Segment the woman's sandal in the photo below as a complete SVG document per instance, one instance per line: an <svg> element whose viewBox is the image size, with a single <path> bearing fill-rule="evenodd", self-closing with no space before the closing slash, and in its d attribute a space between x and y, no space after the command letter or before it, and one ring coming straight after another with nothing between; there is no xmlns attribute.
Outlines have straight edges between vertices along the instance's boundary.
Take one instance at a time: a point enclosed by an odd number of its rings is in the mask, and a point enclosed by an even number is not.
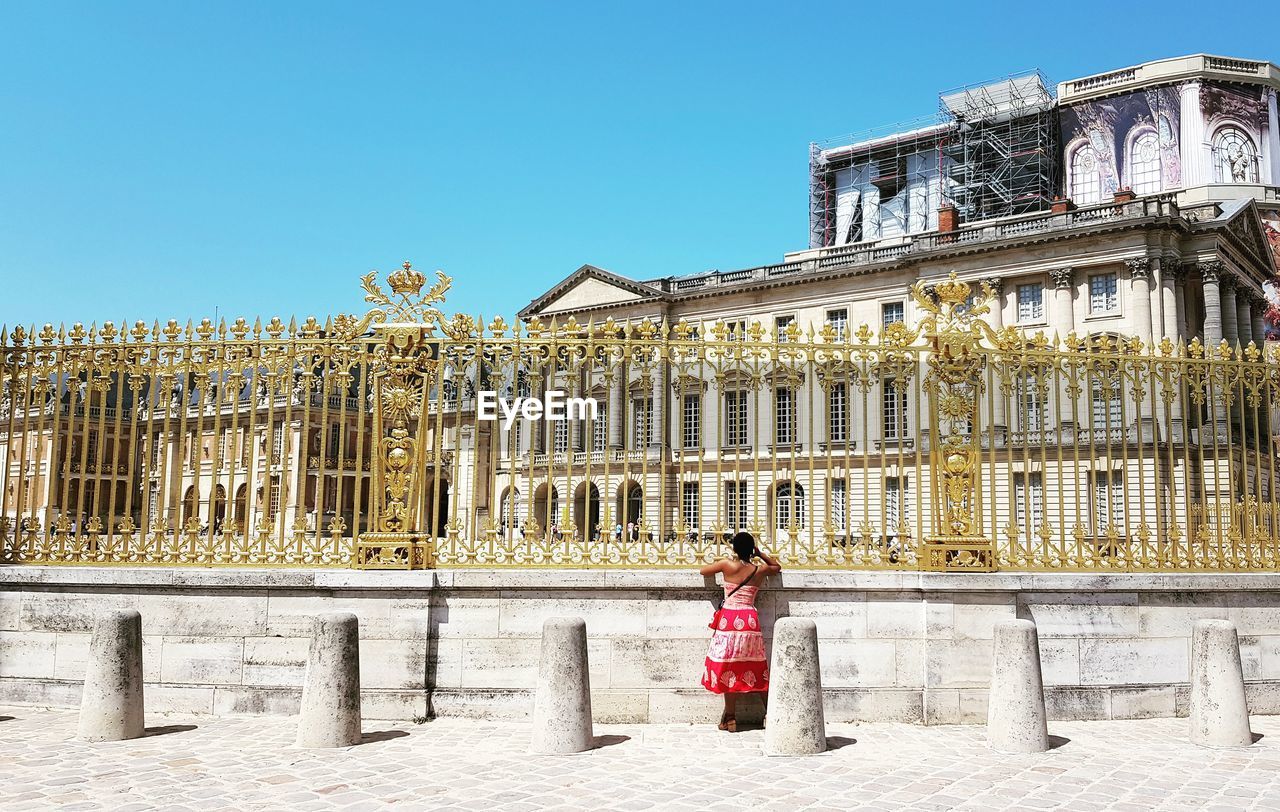
<svg viewBox="0 0 1280 812"><path fill-rule="evenodd" d="M719 730L726 731L733 733L737 732L736 720L734 717L722 716L718 728Z"/></svg>

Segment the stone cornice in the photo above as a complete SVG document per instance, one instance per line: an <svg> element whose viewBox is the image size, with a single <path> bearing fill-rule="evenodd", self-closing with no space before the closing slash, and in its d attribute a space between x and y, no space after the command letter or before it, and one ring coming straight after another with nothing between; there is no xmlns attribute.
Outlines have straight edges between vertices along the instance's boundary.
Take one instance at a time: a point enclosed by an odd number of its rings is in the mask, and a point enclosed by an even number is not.
<svg viewBox="0 0 1280 812"><path fill-rule="evenodd" d="M666 301L676 303L738 293L780 288L906 269L929 262L943 261L1018 248L1062 242L1082 238L1132 230L1158 228L1184 233L1188 231L1186 222L1163 216L1150 216L1125 220L1103 220L1088 225L1055 231L1034 232L987 242L965 243L914 252L880 263L858 264L761 280L759 282L700 288L691 291L668 293Z"/></svg>

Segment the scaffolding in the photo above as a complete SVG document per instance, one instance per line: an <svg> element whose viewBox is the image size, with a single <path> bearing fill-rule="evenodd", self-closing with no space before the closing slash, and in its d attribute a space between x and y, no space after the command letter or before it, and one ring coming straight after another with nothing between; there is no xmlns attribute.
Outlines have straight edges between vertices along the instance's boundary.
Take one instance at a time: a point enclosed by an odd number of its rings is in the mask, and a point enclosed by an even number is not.
<svg viewBox="0 0 1280 812"><path fill-rule="evenodd" d="M810 247L836 246L918 233L936 228L941 189L939 144L944 141L952 125L933 116L889 127L882 127L845 138L810 144Z"/></svg>
<svg viewBox="0 0 1280 812"><path fill-rule="evenodd" d="M1056 103L1043 76L1035 71L942 94L937 115L810 145L810 248L828 247L895 238L937 229L939 207L954 204L963 221L971 222L1047 209L1056 189L1058 132Z"/></svg>
<svg viewBox="0 0 1280 812"><path fill-rule="evenodd" d="M970 222L1047 210L1057 187L1059 131L1055 98L1043 76L1037 70L986 83L968 86L939 95L940 117L951 124L954 135L943 148L944 197L956 207L962 220Z"/></svg>

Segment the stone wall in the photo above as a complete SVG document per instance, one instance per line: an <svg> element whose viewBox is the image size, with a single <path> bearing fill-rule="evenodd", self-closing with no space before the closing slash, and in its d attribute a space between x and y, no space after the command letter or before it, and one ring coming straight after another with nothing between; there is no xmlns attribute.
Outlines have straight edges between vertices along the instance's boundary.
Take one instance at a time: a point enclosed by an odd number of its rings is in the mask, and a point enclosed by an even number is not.
<svg viewBox="0 0 1280 812"><path fill-rule="evenodd" d="M516 718L531 712L541 621L552 615L580 615L587 620L594 715L599 722L708 722L718 715L719 700L698 687L715 591L703 578L688 572L481 570L390 572L138 568L0 567L0 702L74 708L79 700L92 615L103 608L137 608L143 615L146 703L149 712L289 714L297 711L312 613L347 609L359 615L365 711L368 718L406 720L432 715ZM782 615L813 617L817 623L829 721L888 720L933 724L984 721L994 622L1018 616L1037 621L1050 717L1080 719L1168 716L1185 713L1192 623L1200 617L1230 618L1238 624L1252 712L1275 713L1280 705L1280 575L1194 575L952 574L791 571L774 580L757 601L766 630Z"/></svg>

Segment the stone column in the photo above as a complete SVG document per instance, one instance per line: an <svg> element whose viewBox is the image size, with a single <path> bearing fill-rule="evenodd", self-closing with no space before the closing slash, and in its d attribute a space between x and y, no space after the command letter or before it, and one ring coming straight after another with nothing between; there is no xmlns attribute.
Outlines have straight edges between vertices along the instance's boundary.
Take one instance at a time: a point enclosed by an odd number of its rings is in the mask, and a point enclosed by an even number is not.
<svg viewBox="0 0 1280 812"><path fill-rule="evenodd" d="M1073 274L1073 268L1065 267L1049 271L1054 283L1054 307L1053 328L1063 337L1074 330Z"/></svg>
<svg viewBox="0 0 1280 812"><path fill-rule="evenodd" d="M1214 351L1222 341L1224 332L1223 321L1224 309L1221 291L1222 262L1210 261L1200 264L1200 271L1203 282L1205 317L1203 329L1203 342L1207 352ZM1226 417L1225 407L1216 401L1211 408L1215 432L1225 432Z"/></svg>
<svg viewBox="0 0 1280 812"><path fill-rule="evenodd" d="M994 431L997 443L1003 444L1007 429L1008 422L1005 412L1005 398L997 385L991 394L993 411ZM997 331L1004 327L1003 316L1004 303L1003 280L999 277L990 277L984 280L994 290L995 296L992 304L990 320L992 328ZM984 413L980 418L986 418Z"/></svg>
<svg viewBox="0 0 1280 812"><path fill-rule="evenodd" d="M618 369L609 383L608 397L609 403L608 413L606 417L608 422L608 446L612 449L620 449L624 446L625 396L627 388L627 378L625 365L620 364Z"/></svg>
<svg viewBox="0 0 1280 812"><path fill-rule="evenodd" d="M1203 289L1205 316L1201 336L1206 347L1217 347L1223 337L1223 308L1221 284L1222 264L1216 261L1200 263L1199 268L1203 284Z"/></svg>
<svg viewBox="0 0 1280 812"><path fill-rule="evenodd" d="M1180 122L1182 185L1187 188L1203 185L1211 180L1203 115L1200 102L1201 83L1197 79L1186 83L1181 87L1180 112Z"/></svg>
<svg viewBox="0 0 1280 812"><path fill-rule="evenodd" d="M1234 277L1228 274L1220 277L1220 284L1222 292L1221 312L1222 316L1222 335L1230 345L1235 346L1239 339L1238 314L1236 303L1236 281Z"/></svg>
<svg viewBox="0 0 1280 812"><path fill-rule="evenodd" d="M1238 340L1241 346L1247 346L1253 337L1252 323L1253 324L1252 309L1253 294L1240 284L1237 291L1236 302L1237 309L1236 318L1238 333Z"/></svg>
<svg viewBox="0 0 1280 812"><path fill-rule="evenodd" d="M1181 319L1180 325L1182 332L1183 339L1189 341L1192 336L1202 336L1202 325L1194 324L1190 306L1191 302L1188 293L1188 278L1194 265L1181 264L1175 279L1176 283L1177 309Z"/></svg>
<svg viewBox="0 0 1280 812"><path fill-rule="evenodd" d="M1129 269L1131 278L1131 296L1133 303L1133 313L1132 318L1136 334L1148 348L1152 348L1153 340L1151 310L1150 260L1146 257L1127 260L1126 264ZM1153 415L1153 403L1151 393L1144 393L1139 404L1139 413L1142 423L1142 437L1148 438Z"/></svg>
<svg viewBox="0 0 1280 812"><path fill-rule="evenodd" d="M1185 341L1183 305L1185 292L1182 286L1182 276L1180 264L1176 260L1165 258L1159 264L1158 269L1161 295L1163 300L1162 315L1162 338L1168 337L1177 347ZM1182 440L1182 395L1180 386L1171 386L1173 396L1169 403L1167 415L1170 423L1168 427L1169 438L1176 443ZM1157 407L1161 414L1165 414L1162 405Z"/></svg>
<svg viewBox="0 0 1280 812"><path fill-rule="evenodd" d="M576 451L585 451L589 450L588 422L584 417L570 421L569 452L569 462L573 460L572 454ZM571 397L583 397L587 391L580 374L573 382L573 387L567 395Z"/></svg>
<svg viewBox="0 0 1280 812"><path fill-rule="evenodd" d="M1266 141L1269 146L1270 166L1270 182L1274 185L1280 185L1280 121L1277 110L1277 92L1274 88L1266 90L1268 117L1268 132Z"/></svg>
<svg viewBox="0 0 1280 812"><path fill-rule="evenodd" d="M664 382L665 364L660 361L652 367L651 384L651 392L652 404L649 443L650 448L662 448L664 440L664 418L667 400Z"/></svg>
<svg viewBox="0 0 1280 812"><path fill-rule="evenodd" d="M1152 341L1150 260L1146 257L1127 260L1126 264L1130 271L1133 306L1133 321L1135 333L1148 347Z"/></svg>
<svg viewBox="0 0 1280 812"><path fill-rule="evenodd" d="M1177 289L1177 281L1179 266L1175 260L1164 259L1159 266L1159 277L1162 301L1162 337L1167 337L1176 343L1183 339L1180 295Z"/></svg>
<svg viewBox="0 0 1280 812"><path fill-rule="evenodd" d="M1252 300L1251 323L1252 340L1261 350L1265 345L1266 338L1265 323L1265 314L1268 304L1265 296L1254 296Z"/></svg>

